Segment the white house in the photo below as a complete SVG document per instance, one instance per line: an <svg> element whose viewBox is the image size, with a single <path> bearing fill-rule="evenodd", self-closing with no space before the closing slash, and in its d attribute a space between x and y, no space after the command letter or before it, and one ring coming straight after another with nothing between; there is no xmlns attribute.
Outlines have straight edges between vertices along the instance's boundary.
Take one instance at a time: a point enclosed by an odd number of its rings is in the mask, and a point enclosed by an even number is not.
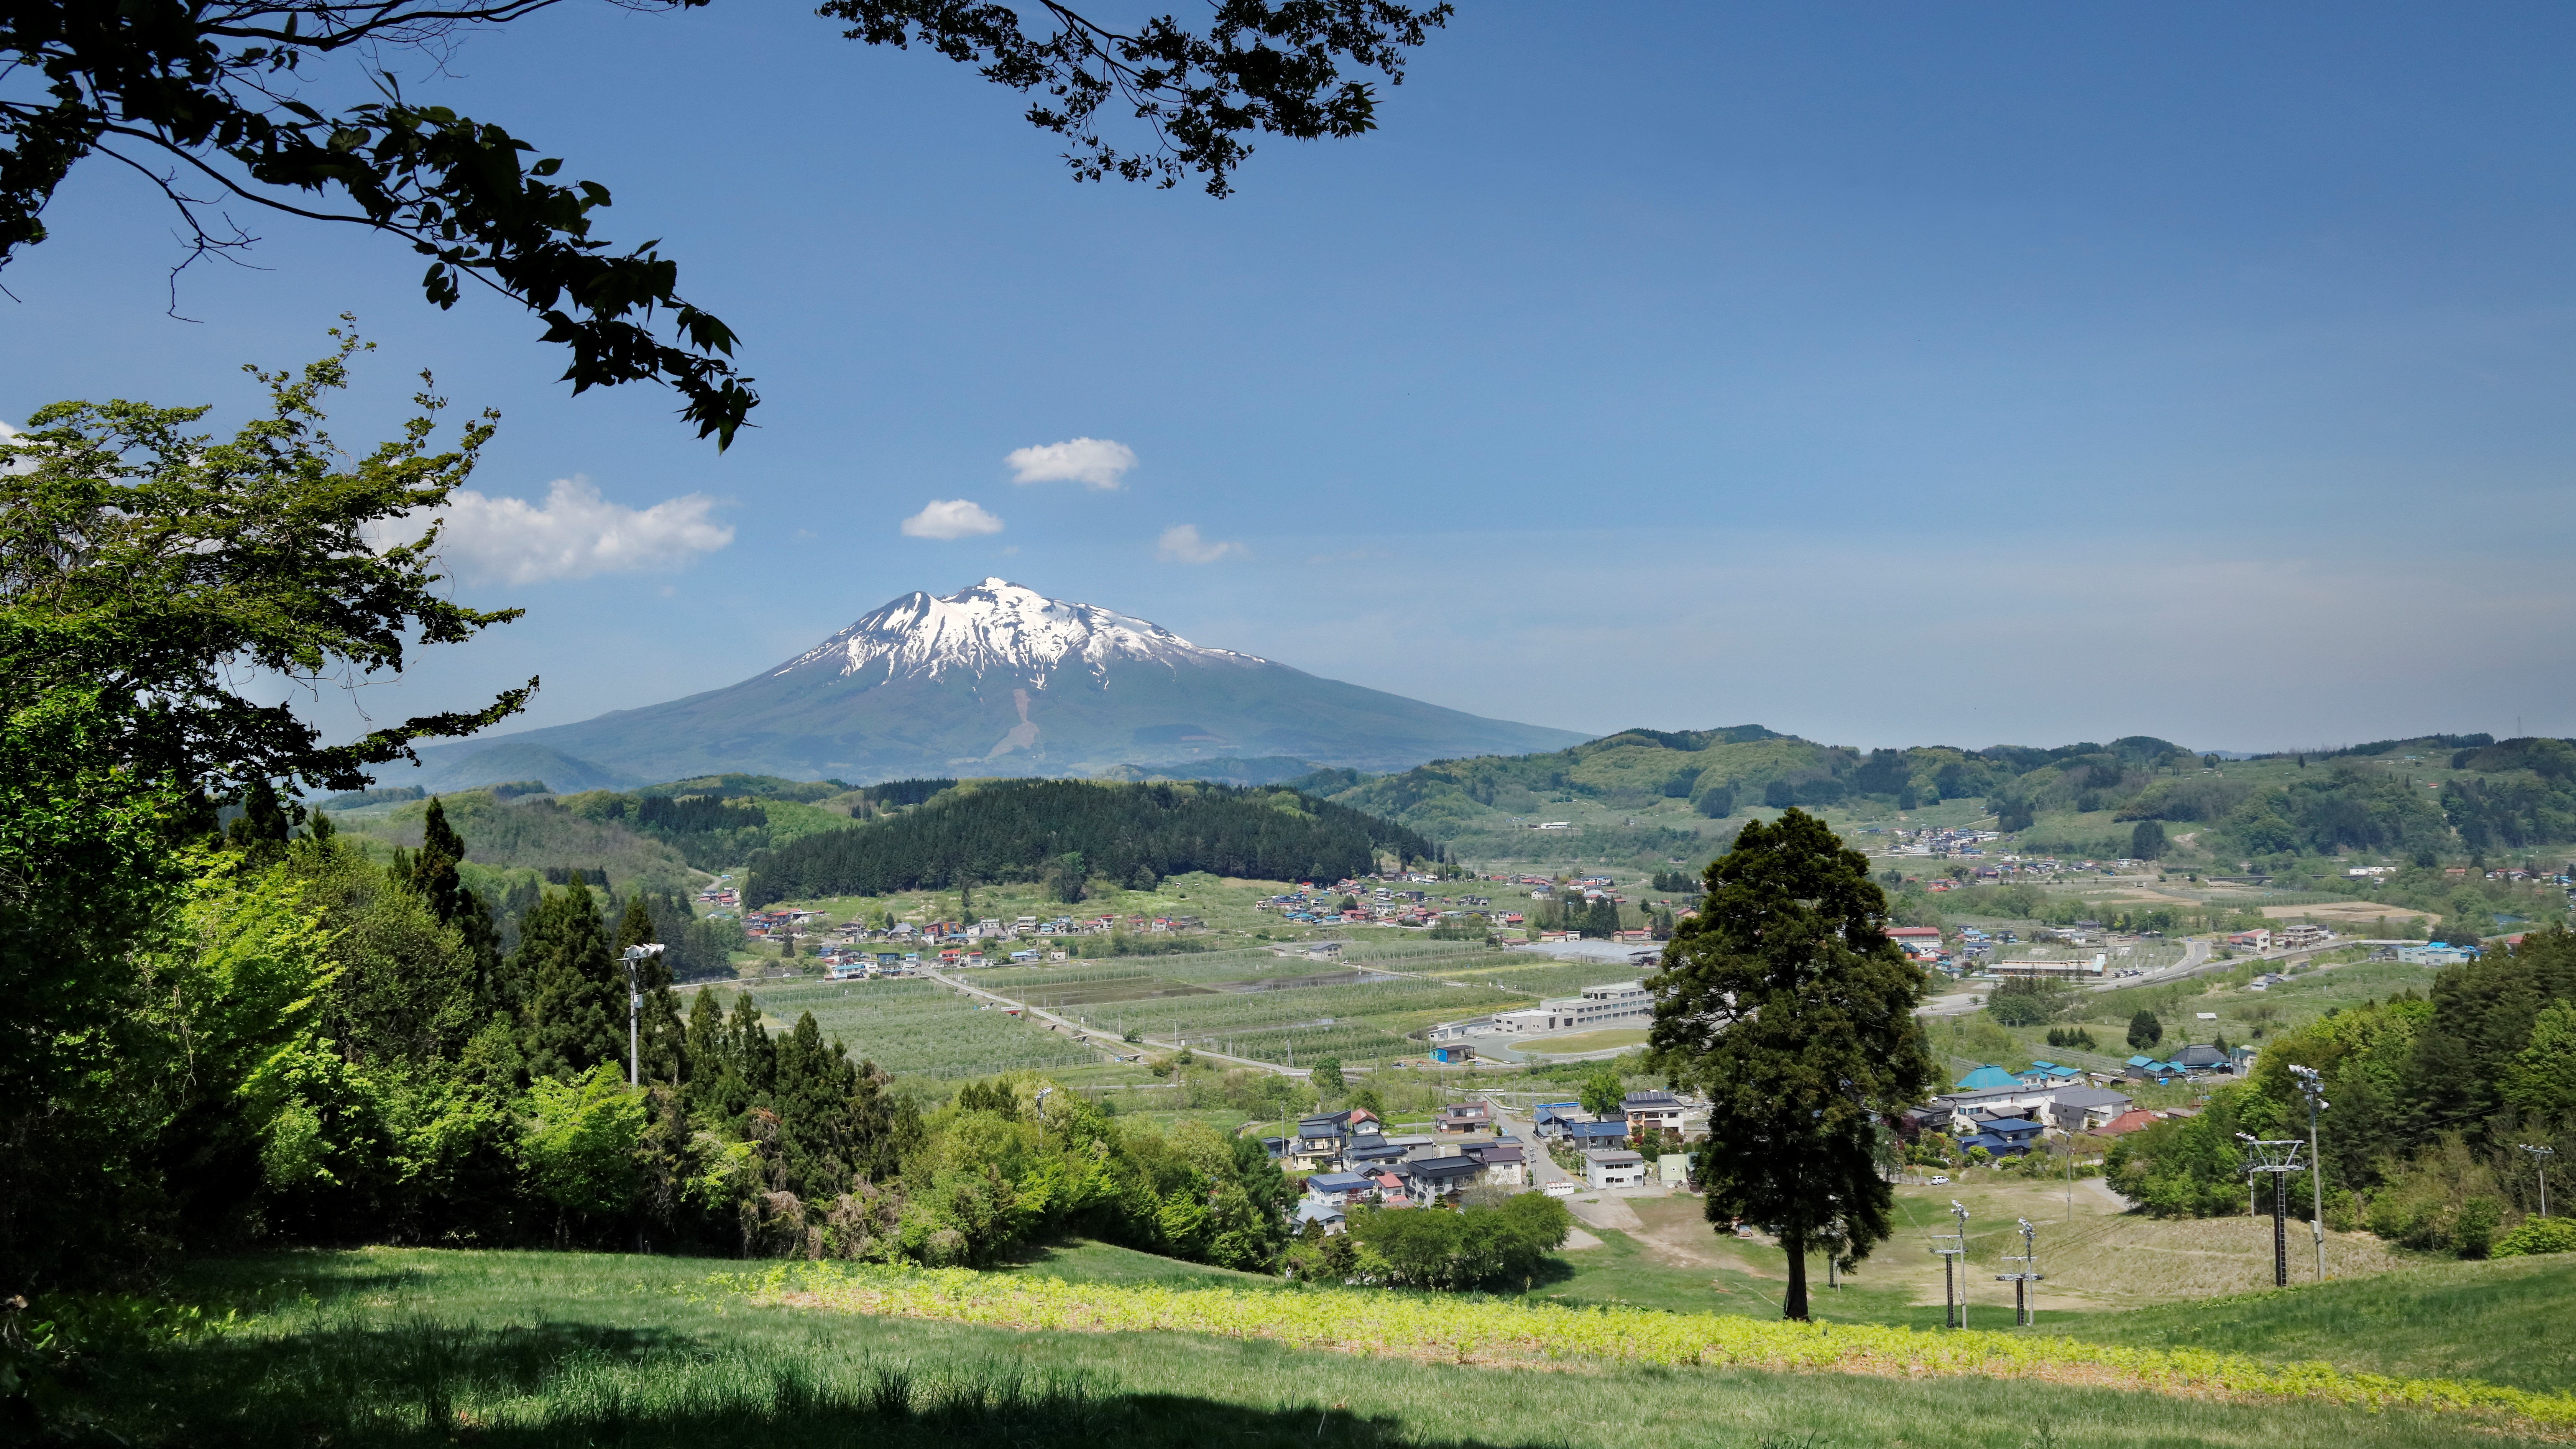
<svg viewBox="0 0 2576 1449"><path fill-rule="evenodd" d="M1602 1189L1645 1185L1647 1172L1644 1159L1640 1153L1630 1150L1607 1150L1593 1149L1584 1152L1587 1185L1595 1189Z"/></svg>

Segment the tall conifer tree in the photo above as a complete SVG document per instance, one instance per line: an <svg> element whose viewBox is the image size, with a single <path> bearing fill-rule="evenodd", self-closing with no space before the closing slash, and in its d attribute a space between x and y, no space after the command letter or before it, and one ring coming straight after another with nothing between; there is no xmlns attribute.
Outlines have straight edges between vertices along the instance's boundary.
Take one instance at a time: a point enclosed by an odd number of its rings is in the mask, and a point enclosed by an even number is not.
<svg viewBox="0 0 2576 1449"><path fill-rule="evenodd" d="M602 1062L623 1062L627 1042L624 970L614 956L593 895L577 877L563 892L546 894L525 920L514 973L525 984L528 995L521 1016L529 1073L569 1079Z"/></svg>
<svg viewBox="0 0 2576 1449"><path fill-rule="evenodd" d="M1824 823L1793 806L1773 824L1749 823L1728 855L1709 866L1700 916L1681 923L1650 986L1657 998L1651 1061L1676 1086L1697 1089L1710 1099L1710 1139L1700 1158L1705 1213L1713 1223L1741 1217L1775 1234L1786 1252L1789 1280L1782 1304L1787 1319L1808 1318L1806 1255L1821 1247L1849 1267L1890 1234L1891 1190L1877 1169L1878 1136L1883 1115L1920 1098L1934 1084L1929 1048L1912 1013L1924 990L1924 973L1888 940L1886 901L1859 852L1848 850Z"/></svg>

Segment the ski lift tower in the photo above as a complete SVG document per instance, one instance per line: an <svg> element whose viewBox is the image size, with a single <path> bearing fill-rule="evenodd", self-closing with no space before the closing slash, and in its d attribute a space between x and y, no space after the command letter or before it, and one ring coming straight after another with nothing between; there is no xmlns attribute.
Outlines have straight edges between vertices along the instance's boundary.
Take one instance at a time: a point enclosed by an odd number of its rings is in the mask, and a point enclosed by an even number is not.
<svg viewBox="0 0 2576 1449"><path fill-rule="evenodd" d="M1945 1290L1945 1326L1952 1329L1964 1328L1964 1304L1960 1290L1959 1270L1964 1258L1968 1212L1956 1199L1951 1205L1958 1231L1951 1235L1934 1235L1932 1252L1944 1258Z"/></svg>
<svg viewBox="0 0 2576 1449"><path fill-rule="evenodd" d="M2035 1228L2027 1218L2017 1220L2017 1227L2024 1241L2024 1253L2020 1255L2005 1255L2001 1261L2021 1263L2021 1271L1997 1275L1997 1281L2009 1281L2015 1284L2015 1326L2030 1326L2034 1321L2032 1302L2032 1286L2045 1276L2037 1272L2034 1243Z"/></svg>
<svg viewBox="0 0 2576 1449"><path fill-rule="evenodd" d="M2237 1137L2250 1159L2246 1166L2250 1186L2255 1174L2268 1173L2273 1175L2274 1237L2276 1287L2287 1287L2286 1251L2286 1176L2305 1169L2299 1161L2300 1149L2307 1145L2299 1139L2263 1140L2239 1132Z"/></svg>

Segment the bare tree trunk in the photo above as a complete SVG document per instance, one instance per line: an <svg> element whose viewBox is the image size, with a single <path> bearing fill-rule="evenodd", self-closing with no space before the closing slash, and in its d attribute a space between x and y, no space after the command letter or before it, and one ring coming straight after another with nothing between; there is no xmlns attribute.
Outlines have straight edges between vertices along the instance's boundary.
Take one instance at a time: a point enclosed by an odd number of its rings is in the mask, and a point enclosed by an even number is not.
<svg viewBox="0 0 2576 1449"><path fill-rule="evenodd" d="M1806 1257L1808 1244L1804 1235L1794 1230L1783 1230L1781 1244L1787 1256L1788 1281L1783 1298L1784 1319L1806 1321L1810 1320Z"/></svg>

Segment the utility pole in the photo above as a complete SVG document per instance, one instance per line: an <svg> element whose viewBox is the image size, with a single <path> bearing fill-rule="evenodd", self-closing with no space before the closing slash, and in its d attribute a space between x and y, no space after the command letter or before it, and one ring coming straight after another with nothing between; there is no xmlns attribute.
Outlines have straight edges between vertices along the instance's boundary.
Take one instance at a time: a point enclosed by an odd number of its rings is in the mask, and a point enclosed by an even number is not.
<svg viewBox="0 0 2576 1449"><path fill-rule="evenodd" d="M2546 1145L2536 1145L2518 1144L2519 1150L2531 1156L2539 1173L2540 1205L2540 1216L2545 1220L2549 1215L2546 1182L2546 1162L2554 1153L2554 1148Z"/></svg>
<svg viewBox="0 0 2576 1449"><path fill-rule="evenodd" d="M2273 1206L2276 1287L2287 1287L2285 1178L2288 1174L2301 1170L2297 1161L2299 1151L2305 1144L2297 1139L2261 1140L2239 1132L2237 1138L2254 1160L2247 1165L2249 1188L2254 1174L2269 1173L2274 1178Z"/></svg>
<svg viewBox="0 0 2576 1449"><path fill-rule="evenodd" d="M2015 1326L2030 1326L2034 1321L2031 1286L2044 1276L2037 1272L2034 1243L2035 1227L2026 1219L2017 1219L2017 1227L2024 1240L2024 1253L2020 1255L2006 1255L2002 1260L2022 1263L2022 1269L2014 1273L1997 1275L1997 1281L2012 1281L2015 1285Z"/></svg>
<svg viewBox="0 0 2576 1449"><path fill-rule="evenodd" d="M1955 1329L1964 1328L1964 1303L1961 1299L1959 1270L1965 1253L1967 1210L1957 1200L1953 1200L1952 1207L1958 1231L1952 1235L1935 1235L1932 1252L1944 1258L1945 1290L1945 1327Z"/></svg>
<svg viewBox="0 0 2576 1449"><path fill-rule="evenodd" d="M630 1089L640 1084L639 1018L641 1001L639 963L645 959L659 956L666 948L660 943L633 945L625 949L623 957L630 983Z"/></svg>
<svg viewBox="0 0 2576 1449"><path fill-rule="evenodd" d="M2310 1122L2309 1150L2313 1199L2312 1236L2315 1248L2317 1281L2321 1283L2326 1280L2322 1219L2322 1183L2323 1167L2318 1134L2319 1114L2330 1105L2323 1097L2320 1074L2314 1068L2293 1065L2289 1069L2309 1108Z"/></svg>

